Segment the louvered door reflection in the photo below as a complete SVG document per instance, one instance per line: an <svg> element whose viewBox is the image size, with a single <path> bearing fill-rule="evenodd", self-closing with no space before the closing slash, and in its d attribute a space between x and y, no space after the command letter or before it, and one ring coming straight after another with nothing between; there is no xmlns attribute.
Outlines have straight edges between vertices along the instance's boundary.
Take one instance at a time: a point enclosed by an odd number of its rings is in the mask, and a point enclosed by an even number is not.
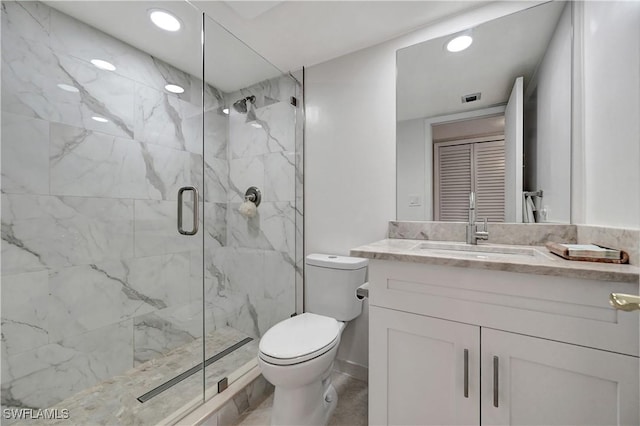
<svg viewBox="0 0 640 426"><path fill-rule="evenodd" d="M444 221L467 221L469 209L469 195L473 190L476 194L476 200L477 218L482 219L487 218L489 222L504 222L505 169L504 140L494 140L478 142L460 141L435 144L434 184L435 182L434 204L435 220Z"/></svg>
<svg viewBox="0 0 640 426"><path fill-rule="evenodd" d="M504 141L494 141L490 142L477 143L473 145L473 154L475 166L475 184L477 217L482 219L486 218L490 222L504 222L505 212L505 156Z"/></svg>

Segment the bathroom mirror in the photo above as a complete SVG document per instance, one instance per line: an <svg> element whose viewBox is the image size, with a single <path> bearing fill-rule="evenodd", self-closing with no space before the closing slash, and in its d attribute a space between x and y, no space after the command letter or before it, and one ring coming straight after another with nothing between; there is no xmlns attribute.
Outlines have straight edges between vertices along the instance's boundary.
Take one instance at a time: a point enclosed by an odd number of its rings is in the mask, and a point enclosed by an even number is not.
<svg viewBox="0 0 640 426"><path fill-rule="evenodd" d="M470 191L476 194L477 217L492 222L543 222L570 223L572 29L570 4L566 2L549 2L480 25L455 34L431 40L397 51L397 135L397 220L467 221ZM460 36L471 37L471 45L460 51L448 51L448 43Z"/></svg>

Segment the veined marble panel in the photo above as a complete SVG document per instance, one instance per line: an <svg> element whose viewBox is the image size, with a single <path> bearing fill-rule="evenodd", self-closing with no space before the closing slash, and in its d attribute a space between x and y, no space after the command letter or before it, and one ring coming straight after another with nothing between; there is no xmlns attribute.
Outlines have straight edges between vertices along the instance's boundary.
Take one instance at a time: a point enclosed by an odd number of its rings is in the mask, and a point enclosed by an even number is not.
<svg viewBox="0 0 640 426"><path fill-rule="evenodd" d="M244 247L258 249L273 250L287 253L292 260L295 256L295 208L293 202L263 202L258 208L258 214L252 218L247 218L239 213L239 203L230 203L228 214L228 244L233 247Z"/></svg>
<svg viewBox="0 0 640 426"><path fill-rule="evenodd" d="M8 113L2 113L2 193L49 194L49 122Z"/></svg>
<svg viewBox="0 0 640 426"><path fill-rule="evenodd" d="M3 51L4 49L4 43L11 44L16 38L21 37L27 40L48 44L50 28L50 8L42 3L35 1L6 1L1 3L2 13L2 31Z"/></svg>
<svg viewBox="0 0 640 426"><path fill-rule="evenodd" d="M245 121L248 114L240 114L232 109L230 114L229 131L230 138L229 147L232 159L242 158L275 152L295 150L295 108L288 102L279 102L274 104L252 110L257 118L252 124L258 124L262 127L255 127Z"/></svg>
<svg viewBox="0 0 640 426"><path fill-rule="evenodd" d="M244 201L244 195L248 187L255 186L262 190L264 187L264 181L265 169L263 156L253 156L251 157L241 158L230 161L229 180L229 185L228 200L232 203L239 203Z"/></svg>
<svg viewBox="0 0 640 426"><path fill-rule="evenodd" d="M18 38L16 42L7 46L3 42L2 64L3 68L2 79L3 110L9 112L104 132L118 136L131 138L133 134L133 120L134 82L108 71L101 70L69 56L54 53L45 45ZM77 92L63 91L57 84L63 84L76 87ZM91 118L95 116L106 118L108 122L98 122Z"/></svg>
<svg viewBox="0 0 640 426"><path fill-rule="evenodd" d="M51 127L50 158L51 178L51 193L58 195L92 196L118 198L160 198L162 192L166 192L161 180L154 171L154 165L150 164L151 171L147 173L147 166L141 145L133 141L90 130L53 123ZM154 188L154 184L161 188Z"/></svg>
<svg viewBox="0 0 640 426"><path fill-rule="evenodd" d="M32 271L42 270L48 267L83 265L111 259L133 257L133 201L109 199L3 194L2 199L2 274L8 275Z"/></svg>
<svg viewBox="0 0 640 426"><path fill-rule="evenodd" d="M67 54L88 62L92 59L98 58L110 62L116 66L114 73L124 76L132 80L146 84L161 91L167 83L178 84L186 90L178 96L189 102L194 93L191 89L191 79L189 75L164 62L153 57L90 26L56 10L51 10L51 46L53 50ZM191 55L195 58L199 57L200 37L193 37L183 49L185 55ZM201 100L201 95L194 96L196 101ZM194 8L193 12L197 17L197 12Z"/></svg>
<svg viewBox="0 0 640 426"><path fill-rule="evenodd" d="M290 151L281 151L276 153L266 155L264 159L264 184L263 201L293 201L295 198L296 171L295 158L295 153Z"/></svg>
<svg viewBox="0 0 640 426"><path fill-rule="evenodd" d="M136 317L134 321L134 361L137 365L166 354L171 350L202 337L203 333L202 308L202 300L183 305L164 309Z"/></svg>
<svg viewBox="0 0 640 426"><path fill-rule="evenodd" d="M212 158L227 159L227 148L229 136L229 116L220 112L216 106L215 108L206 111L204 117L204 125L205 129L204 142L204 155L207 162L212 163Z"/></svg>
<svg viewBox="0 0 640 426"><path fill-rule="evenodd" d="M162 300L148 296L134 288L128 280L126 264L115 263L110 270L103 265L90 265L56 269L51 271L49 278L49 285L50 297L48 302L47 327L51 342L57 342L66 338L91 331L146 313L166 307L166 303Z"/></svg>
<svg viewBox="0 0 640 426"><path fill-rule="evenodd" d="M295 257L295 224L296 212L294 202L276 202L272 203L265 203L261 217L262 221L261 226L261 230L270 246L273 250L285 253L292 259Z"/></svg>
<svg viewBox="0 0 640 426"><path fill-rule="evenodd" d="M49 407L67 397L110 377L120 374L132 367L133 362L132 333L132 321L127 321L96 330L92 332L66 339L58 343L46 345L33 350L8 357L6 367L10 381L2 381L2 406L37 407Z"/></svg>
<svg viewBox="0 0 640 426"><path fill-rule="evenodd" d="M271 251L264 252L264 287L263 285L264 299L256 303L259 321L259 327L262 335L270 328L277 323L290 317L296 310L296 271L295 267L291 265L290 260L287 255L279 252Z"/></svg>
<svg viewBox="0 0 640 426"><path fill-rule="evenodd" d="M228 176L229 170L227 161L222 159L213 158L204 163L201 155L191 154L191 180L193 184L200 187L204 184L204 191L201 195L205 202L226 203L228 195ZM205 175L203 178L202 171L203 165L205 168Z"/></svg>
<svg viewBox="0 0 640 426"><path fill-rule="evenodd" d="M35 348L49 343L49 338L46 319L48 307L49 290L47 270L37 272L5 276L2 277L2 312L2 343L5 348L2 354L11 355Z"/></svg>
<svg viewBox="0 0 640 426"><path fill-rule="evenodd" d="M161 254L186 252L194 250L202 250L202 237L198 235L190 236L180 235L177 230L177 206L176 201L163 201L135 200L134 204L135 216L135 253L136 257L152 256ZM189 221L192 215L189 203L185 202L183 207L184 229L190 229L191 225Z"/></svg>
<svg viewBox="0 0 640 426"><path fill-rule="evenodd" d="M50 160L51 174L51 193L63 195L94 196L118 198L159 199L176 199L178 189L182 186L191 184L191 158L189 153L150 144L146 144L84 129L62 125L52 124Z"/></svg>
<svg viewBox="0 0 640 426"><path fill-rule="evenodd" d="M204 206L205 210L204 215L205 219L204 223L205 239L204 243L206 248L222 247L227 245L227 225L226 221L227 209L227 204L219 203L205 203Z"/></svg>
<svg viewBox="0 0 640 426"><path fill-rule="evenodd" d="M185 102L175 95L162 90L152 89L137 83L135 92L136 100L135 139L144 142L161 145L183 151L189 151L202 154L202 107Z"/></svg>

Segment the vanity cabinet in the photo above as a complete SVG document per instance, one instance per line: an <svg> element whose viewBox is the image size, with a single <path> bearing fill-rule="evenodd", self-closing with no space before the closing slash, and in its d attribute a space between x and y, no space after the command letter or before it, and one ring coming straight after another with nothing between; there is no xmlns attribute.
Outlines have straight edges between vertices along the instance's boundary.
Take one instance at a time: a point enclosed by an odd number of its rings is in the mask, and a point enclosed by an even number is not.
<svg viewBox="0 0 640 426"><path fill-rule="evenodd" d="M512 424L583 425L640 424L639 400L638 320L637 315L617 311L608 306L608 294L613 291L635 293L639 284L598 281L391 261L372 260L370 264L369 399L369 424L427 424L502 425Z"/></svg>

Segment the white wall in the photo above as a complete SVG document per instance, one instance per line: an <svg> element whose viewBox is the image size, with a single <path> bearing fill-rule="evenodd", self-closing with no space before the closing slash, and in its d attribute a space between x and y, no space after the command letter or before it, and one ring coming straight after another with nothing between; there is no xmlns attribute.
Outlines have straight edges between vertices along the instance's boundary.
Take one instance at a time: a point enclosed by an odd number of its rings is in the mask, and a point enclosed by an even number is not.
<svg viewBox="0 0 640 426"><path fill-rule="evenodd" d="M426 212L432 212L432 205L431 187L427 193L425 189L425 177L430 177L431 169L428 176L425 175L425 119L421 119L406 120L397 123L397 163L402 165L397 171L397 217L403 220L416 221L426 220ZM420 206L410 205L410 197L420 197Z"/></svg>
<svg viewBox="0 0 640 426"><path fill-rule="evenodd" d="M544 190L542 206L547 206L547 222L569 223L571 219L571 167L571 53L571 4L566 5L545 55L538 69L533 84L537 86L536 101L537 110L534 114L537 119L536 130L533 138L525 141L526 145L533 144L526 153L533 170L527 170L532 186L524 189L529 191ZM525 122L527 117L525 112Z"/></svg>
<svg viewBox="0 0 640 426"><path fill-rule="evenodd" d="M583 137L582 154L584 161L581 211L578 216L583 224L640 228L640 200L637 195L640 184L640 94L640 2L621 2L582 2L584 15L582 36L583 54L582 84L584 92L582 112Z"/></svg>
<svg viewBox="0 0 640 426"><path fill-rule="evenodd" d="M457 17L442 21L388 42L369 48L308 68L305 73L305 96L306 118L305 143L305 253L322 252L348 255L350 248L384 238L386 234L388 221L395 218L396 155L395 142L396 133L395 98L395 53L397 49L442 36L524 9L540 2L501 2L491 3ZM346 329L338 357L363 365L368 365L368 317L365 313Z"/></svg>

